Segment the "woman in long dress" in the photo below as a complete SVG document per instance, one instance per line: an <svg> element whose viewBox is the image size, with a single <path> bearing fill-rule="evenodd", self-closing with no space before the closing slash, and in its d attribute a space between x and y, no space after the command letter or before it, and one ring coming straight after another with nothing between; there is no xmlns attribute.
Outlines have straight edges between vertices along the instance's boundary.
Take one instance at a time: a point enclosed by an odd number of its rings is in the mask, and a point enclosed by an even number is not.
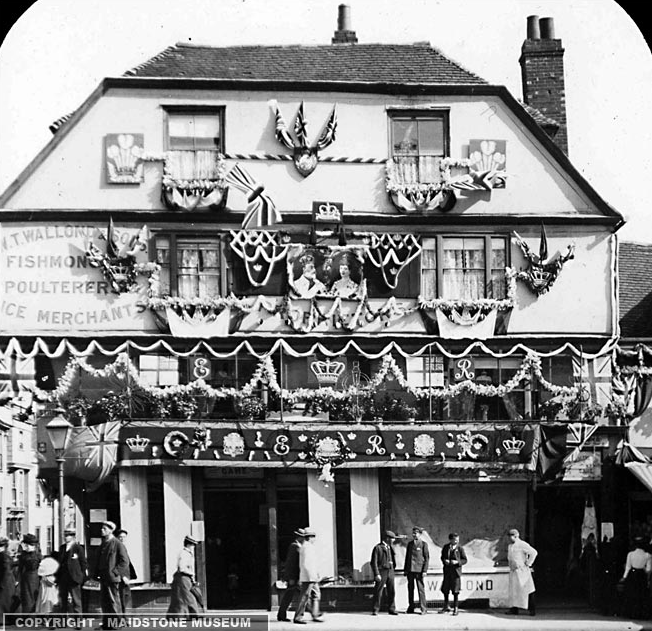
<svg viewBox="0 0 652 631"><path fill-rule="evenodd" d="M636 537L633 543L635 548L627 554L625 570L621 581L624 585L625 591L625 602L626 614L634 618L640 619L647 614L649 595L648 589L650 577L652 573L652 556L644 548L645 542L642 537Z"/></svg>
<svg viewBox="0 0 652 631"><path fill-rule="evenodd" d="M38 569L38 574L41 580L36 603L36 613L52 613L59 602L58 590L55 579L55 575L59 567L59 563L51 556L46 556L41 562Z"/></svg>
<svg viewBox="0 0 652 631"><path fill-rule="evenodd" d="M184 540L184 546L179 555L177 562L177 569L174 574L171 586L171 599L167 614L178 614L173 617L179 617L182 615L190 616L203 612L203 605L198 601L195 583L195 559L194 552L197 541L190 536L186 536Z"/></svg>

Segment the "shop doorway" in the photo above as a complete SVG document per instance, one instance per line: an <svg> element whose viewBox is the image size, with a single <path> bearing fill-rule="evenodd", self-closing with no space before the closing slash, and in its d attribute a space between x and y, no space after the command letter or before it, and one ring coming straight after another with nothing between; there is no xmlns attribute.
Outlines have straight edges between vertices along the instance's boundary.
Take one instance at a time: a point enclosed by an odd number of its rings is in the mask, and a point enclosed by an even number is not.
<svg viewBox="0 0 652 631"><path fill-rule="evenodd" d="M269 579L267 509L264 490L261 484L253 483L242 489L233 486L208 488L204 489L204 512L206 547L206 604L208 609L267 609L269 600Z"/></svg>
<svg viewBox="0 0 652 631"><path fill-rule="evenodd" d="M539 487L534 495L535 518L535 528L534 545L539 553L535 565L535 580L537 595L544 603L567 607L579 606L584 607L595 604L596 579L594 563L583 554L582 525L585 518L585 509L587 498L592 497L590 489L582 486L572 487L558 487Z"/></svg>

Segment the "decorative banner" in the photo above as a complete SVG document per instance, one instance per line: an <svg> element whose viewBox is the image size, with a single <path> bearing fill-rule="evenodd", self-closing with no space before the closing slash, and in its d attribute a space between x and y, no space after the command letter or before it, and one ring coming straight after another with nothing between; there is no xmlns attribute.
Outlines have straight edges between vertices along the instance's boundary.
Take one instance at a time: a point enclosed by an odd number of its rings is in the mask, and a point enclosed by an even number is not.
<svg viewBox="0 0 652 631"><path fill-rule="evenodd" d="M381 269L385 284L392 289L396 288L398 276L403 269L415 258L420 254L422 249L417 236L410 234L381 234L369 233L364 239L368 245L367 256L374 266Z"/></svg>
<svg viewBox="0 0 652 631"><path fill-rule="evenodd" d="M105 156L106 178L108 184L138 184L144 181L144 164L142 158L144 150L144 134L122 134L106 134L105 139L106 152Z"/></svg>
<svg viewBox="0 0 652 631"><path fill-rule="evenodd" d="M248 280L253 287L265 286L272 274L275 264L280 261L286 256L289 246L288 241L289 237L265 231L240 230L240 231L230 231L231 239L230 246L236 255L244 261Z"/></svg>
<svg viewBox="0 0 652 631"><path fill-rule="evenodd" d="M198 307L192 307L188 310L180 308L166 307L165 312L171 334L175 337L184 338L202 338L227 337L229 333L231 314L230 308L226 307L220 311Z"/></svg>
<svg viewBox="0 0 652 631"><path fill-rule="evenodd" d="M481 309L477 309L475 313L477 317L474 318L468 317L468 310L463 310L459 313L454 310L446 314L440 307L436 311L436 318L439 329L439 333L440 337L448 339L461 339L465 338L482 339L487 339L494 336L497 313L496 309L485 310ZM452 318L450 314L454 314L458 316L457 320Z"/></svg>
<svg viewBox="0 0 652 631"><path fill-rule="evenodd" d="M435 463L460 462L520 464L532 469L535 463L536 427L532 425L439 425L436 429L407 425L292 424L239 422L235 432L233 423L203 423L197 426L157 422L134 422L122 427L120 434L120 462L158 460L163 462L184 459L218 462L225 466L238 462L251 462L271 466L287 466L300 463L312 464L323 469L323 465L361 467L390 462L427 461Z"/></svg>
<svg viewBox="0 0 652 631"><path fill-rule="evenodd" d="M543 223L541 229L539 255L534 254L526 242L514 231L516 241L528 261L528 269L519 271L516 276L518 280L523 280L533 293L541 295L549 291L559 275L565 262L574 258L574 242L567 246L567 252L564 256L558 252L552 257L548 258L548 251L547 238Z"/></svg>
<svg viewBox="0 0 652 631"><path fill-rule="evenodd" d="M304 114L304 101L300 105L295 119L294 130L297 140L293 139L288 130L287 125L278 106L276 110L276 120L275 135L278 141L288 148L294 150L293 158L296 170L304 177L310 175L316 168L319 160L318 151L327 147L335 141L335 135L337 127L336 106L334 105L330 115L317 141L312 147L308 145L307 134L307 121Z"/></svg>
<svg viewBox="0 0 652 631"><path fill-rule="evenodd" d="M325 225L334 224L340 225L343 221L343 203L339 202L317 201L312 201L312 223Z"/></svg>
<svg viewBox="0 0 652 631"><path fill-rule="evenodd" d="M248 205L242 225L242 229L253 229L270 227L274 225L282 222L282 216L269 196L262 194L265 189L264 185L258 183L237 163L225 177L225 181L232 185L242 192L248 195L247 199Z"/></svg>

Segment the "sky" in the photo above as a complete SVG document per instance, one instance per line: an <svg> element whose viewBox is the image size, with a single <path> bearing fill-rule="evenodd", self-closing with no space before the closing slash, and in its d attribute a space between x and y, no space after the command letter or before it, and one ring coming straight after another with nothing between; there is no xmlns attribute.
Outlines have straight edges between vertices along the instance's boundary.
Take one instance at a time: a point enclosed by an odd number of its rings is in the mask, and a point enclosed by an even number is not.
<svg viewBox="0 0 652 631"><path fill-rule="evenodd" d="M361 43L408 43L426 41L457 62L493 84L505 85L516 98L522 99L519 58L528 16L554 17L556 35L565 47L565 76L570 160L603 198L624 215L628 222L619 232L621 239L652 244L652 205L648 202L652 169L652 53L636 22L628 14L630 4L613 0L344 0L351 8L352 25ZM0 44L0 192L6 188L52 137L47 127L58 118L75 110L105 77L118 76L179 41L219 46L238 45L329 44L337 23L337 8L341 0L36 0L13 24Z"/></svg>

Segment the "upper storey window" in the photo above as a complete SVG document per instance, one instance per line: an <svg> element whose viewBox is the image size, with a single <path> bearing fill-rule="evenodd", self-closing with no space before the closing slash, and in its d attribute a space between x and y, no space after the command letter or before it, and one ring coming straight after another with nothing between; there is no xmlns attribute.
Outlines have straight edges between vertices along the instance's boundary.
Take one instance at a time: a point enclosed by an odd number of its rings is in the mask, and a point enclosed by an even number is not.
<svg viewBox="0 0 652 631"><path fill-rule="evenodd" d="M217 166L217 155L223 152L223 131L224 113L223 108L189 109L166 108L167 114L167 141L168 157L166 164L170 176L177 180L210 180L218 177Z"/></svg>
<svg viewBox="0 0 652 631"><path fill-rule="evenodd" d="M454 300L475 300L484 298L503 299L506 294L506 285L505 270L507 263L507 241L505 237L471 236L453 237L439 236L435 238L424 239L421 257L422 279L421 295L426 299L439 298Z"/></svg>
<svg viewBox="0 0 652 631"><path fill-rule="evenodd" d="M392 157L396 166L397 179L404 184L435 184L440 182L441 178L439 166L441 159L447 155L448 149L448 112L427 112L422 113L390 113Z"/></svg>

